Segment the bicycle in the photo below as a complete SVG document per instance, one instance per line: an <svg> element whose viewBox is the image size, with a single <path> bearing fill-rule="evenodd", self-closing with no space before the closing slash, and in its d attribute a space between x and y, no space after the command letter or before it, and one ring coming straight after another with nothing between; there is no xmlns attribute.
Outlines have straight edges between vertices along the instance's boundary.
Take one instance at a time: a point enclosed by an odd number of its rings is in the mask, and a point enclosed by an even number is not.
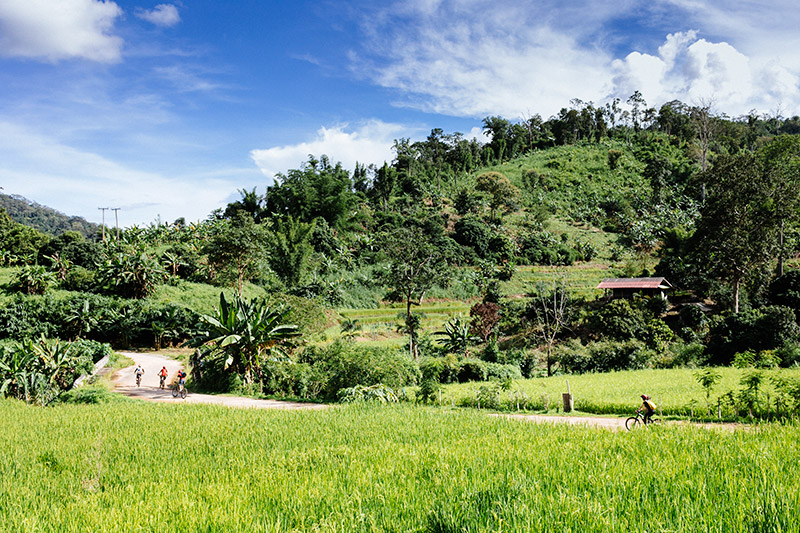
<svg viewBox="0 0 800 533"><path fill-rule="evenodd" d="M160 377L160 386L159 384L160 389L164 389L165 387L165 382L166 376L162 375Z"/></svg>
<svg viewBox="0 0 800 533"><path fill-rule="evenodd" d="M659 419L650 418L649 420L645 421L643 413L637 412L635 416L627 418L625 422L625 426L628 431L632 431L634 429L642 426L655 424L659 425L663 422Z"/></svg>
<svg viewBox="0 0 800 533"><path fill-rule="evenodd" d="M137 373L136 376L136 383L137 387L141 387L140 386L142 375L139 373Z"/></svg>
<svg viewBox="0 0 800 533"><path fill-rule="evenodd" d="M186 388L177 382L173 384L172 391L172 396L177 398L180 394L181 399L185 399L187 394Z"/></svg>

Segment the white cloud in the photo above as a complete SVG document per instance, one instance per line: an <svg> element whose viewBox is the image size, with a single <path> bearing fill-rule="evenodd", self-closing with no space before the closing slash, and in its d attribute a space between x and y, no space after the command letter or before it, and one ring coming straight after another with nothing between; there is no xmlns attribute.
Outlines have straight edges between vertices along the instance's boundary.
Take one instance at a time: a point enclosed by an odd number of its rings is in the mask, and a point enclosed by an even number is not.
<svg viewBox="0 0 800 533"><path fill-rule="evenodd" d="M638 89L652 106L677 98L691 104L701 99L716 101L719 109L734 115L754 108L765 111L778 107L800 114L800 15L793 0L732 0L722 3L705 0L657 0L646 5L623 0L613 3L596 0L557 1L545 0L524 4L502 0L418 0L387 8L374 8L363 16L364 45L350 54L354 71L381 86L398 90L397 105L458 116L482 117L493 113L516 119L529 109L549 117L574 98L601 103L615 97L625 99ZM658 34L665 36L659 48Z"/></svg>
<svg viewBox="0 0 800 533"><path fill-rule="evenodd" d="M120 226L153 222L159 216L167 222L182 216L191 221L204 219L214 209L225 206L235 187L231 182L217 176L230 176L238 171L231 169L204 176L166 176L125 166L94 153L79 150L11 123L0 121L0 174L5 193L22 195L29 199L71 215L78 215L97 222L101 218L97 207L119 207Z"/></svg>
<svg viewBox="0 0 800 533"><path fill-rule="evenodd" d="M164 27L170 27L176 25L180 20L180 16L177 7L171 4L159 4L153 10L138 9L136 12L136 16L157 26Z"/></svg>
<svg viewBox="0 0 800 533"><path fill-rule="evenodd" d="M411 11L411 22L392 28L390 23L376 29L363 53L352 55L355 71L365 73L381 86L399 89L410 96L397 104L445 114L480 117L492 113L516 118L532 108L541 113L553 114L574 96L588 101L604 96L610 89L611 78L607 68L610 58L600 50L581 46L575 36L532 21L532 13L504 6L490 6L480 2L464 5L447 2L426 3L418 12ZM470 5L473 9L464 13Z"/></svg>
<svg viewBox="0 0 800 533"><path fill-rule="evenodd" d="M3 0L0 4L0 55L45 60L53 62L65 59L81 58L101 62L114 62L120 60L123 40L112 33L116 19L123 13L114 2L91 0Z"/></svg>
<svg viewBox="0 0 800 533"><path fill-rule="evenodd" d="M328 154L332 163L341 162L344 168L351 170L355 167L355 163L380 165L393 159L394 155L392 151L393 141L400 137L408 137L419 132L400 125L373 120L363 124L355 130L349 130L347 125L341 125L329 128L323 127L318 130L314 139L294 145L279 146L266 149L256 149L249 152L257 167L268 177L272 178L278 173L284 173L288 170L298 168L307 160L309 155L317 157Z"/></svg>
<svg viewBox="0 0 800 533"><path fill-rule="evenodd" d="M750 58L726 42L713 43L696 37L696 31L668 35L665 44L660 47L657 56L633 52L624 59L613 62L615 73L615 93L620 94L630 94L638 88L649 103L656 104L674 99L679 99L690 104L713 101L717 109L733 115L743 114L754 108L765 112L784 105L795 112L800 111L800 78L798 72L772 61L766 63Z"/></svg>

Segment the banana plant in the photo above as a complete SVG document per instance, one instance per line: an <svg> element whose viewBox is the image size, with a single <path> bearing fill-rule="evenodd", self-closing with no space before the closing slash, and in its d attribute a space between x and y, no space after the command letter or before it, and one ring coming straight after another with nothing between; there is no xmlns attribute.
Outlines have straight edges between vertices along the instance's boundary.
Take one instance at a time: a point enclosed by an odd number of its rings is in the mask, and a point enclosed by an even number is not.
<svg viewBox="0 0 800 533"><path fill-rule="evenodd" d="M284 360L289 359L279 346L282 341L300 335L297 325L284 324L284 320L291 309L284 307L271 308L262 300L247 300L235 293L230 303L221 292L219 307L214 315L202 315L201 320L208 330L186 343L192 347L200 348L200 361L205 357L220 355L225 357L224 368L243 374L246 381L251 381L254 373L259 373L262 363L269 360Z"/></svg>

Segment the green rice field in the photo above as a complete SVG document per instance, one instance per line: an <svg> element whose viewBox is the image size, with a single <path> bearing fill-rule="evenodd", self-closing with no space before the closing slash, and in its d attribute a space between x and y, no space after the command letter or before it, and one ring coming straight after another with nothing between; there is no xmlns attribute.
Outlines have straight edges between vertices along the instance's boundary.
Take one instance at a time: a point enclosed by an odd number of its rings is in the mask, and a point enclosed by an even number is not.
<svg viewBox="0 0 800 533"><path fill-rule="evenodd" d="M623 415L634 411L640 404L640 394L649 394L665 416L677 415L681 416L706 414L707 406L705 391L695 377L697 370L686 368L672 369L652 369L577 375L561 375L552 377L514 381L509 390L499 392L499 410L515 410L519 403L523 409L542 410L546 403L552 412L561 407L561 394L569 390L573 396L575 409L586 413ZM471 382L442 386L442 404L477 404L478 391L488 383ZM748 370L729 367L716 368L722 379L712 388L710 400L713 414L717 412L717 399L729 391L741 389L740 380ZM800 368L765 370L761 400L774 406L777 394L771 378L800 379Z"/></svg>
<svg viewBox="0 0 800 533"><path fill-rule="evenodd" d="M393 407L363 406L334 407L320 411L262 411L203 406L135 403L37 408L7 400L0 403L0 530L9 532L134 531L302 531L343 532L612 531L685 532L797 531L800 523L796 510L800 504L800 427L767 425L734 431L669 426L631 433L582 427L541 425L492 417L473 410L446 410L404 405Z"/></svg>

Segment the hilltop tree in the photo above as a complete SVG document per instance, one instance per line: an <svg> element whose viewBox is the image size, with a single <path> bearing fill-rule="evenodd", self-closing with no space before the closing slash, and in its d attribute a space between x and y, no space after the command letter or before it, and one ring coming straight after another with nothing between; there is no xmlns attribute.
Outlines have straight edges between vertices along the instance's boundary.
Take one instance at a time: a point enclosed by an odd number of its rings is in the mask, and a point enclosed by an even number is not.
<svg viewBox="0 0 800 533"><path fill-rule="evenodd" d="M351 212L356 203L356 196L352 189L352 182L348 173L340 163L332 164L324 154L319 160L310 155L307 162L298 170L289 170L286 175L276 175L276 184L267 188L265 212L271 217L282 217L290 215L307 224L318 217L324 218L331 227L342 228L346 226Z"/></svg>

